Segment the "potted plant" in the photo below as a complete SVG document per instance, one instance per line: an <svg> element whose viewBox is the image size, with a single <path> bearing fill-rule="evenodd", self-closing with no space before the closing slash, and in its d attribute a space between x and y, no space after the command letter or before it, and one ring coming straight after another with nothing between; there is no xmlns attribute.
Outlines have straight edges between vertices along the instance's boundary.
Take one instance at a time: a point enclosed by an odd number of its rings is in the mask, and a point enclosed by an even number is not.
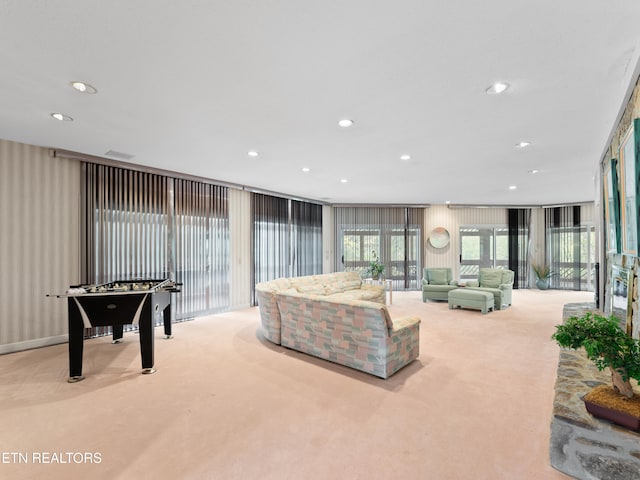
<svg viewBox="0 0 640 480"><path fill-rule="evenodd" d="M532 268L536 276L536 285L539 289L544 290L549 289L549 282L551 277L557 273L551 271L549 265L545 264L532 264Z"/></svg>
<svg viewBox="0 0 640 480"><path fill-rule="evenodd" d="M613 386L603 385L594 388L584 398L585 406L592 415L605 418L635 430L640 429L640 398L635 394L630 379L640 380L640 341L632 338L620 327L619 320L614 316L607 317L591 312L579 317L571 317L562 325L558 325L552 337L561 347L573 349L584 347L587 356L600 371L609 368Z"/></svg>
<svg viewBox="0 0 640 480"><path fill-rule="evenodd" d="M384 264L381 263L378 256L375 251L372 251L372 260L370 261L369 266L366 273L371 275L374 280L378 280L383 273L385 268Z"/></svg>

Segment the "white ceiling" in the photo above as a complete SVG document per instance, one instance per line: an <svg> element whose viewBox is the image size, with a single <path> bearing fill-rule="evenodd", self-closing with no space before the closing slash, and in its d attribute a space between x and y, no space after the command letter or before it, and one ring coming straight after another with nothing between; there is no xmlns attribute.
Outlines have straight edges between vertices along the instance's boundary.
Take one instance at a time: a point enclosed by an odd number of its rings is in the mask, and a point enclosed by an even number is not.
<svg viewBox="0 0 640 480"><path fill-rule="evenodd" d="M635 72L640 52L640 0L487 0L480 2L409 0L219 0L68 0L64 1L0 0L0 138L105 157L109 150L135 155L131 162L333 203L458 204L522 205L579 202L595 198L594 174ZM68 85L73 79L87 82L99 89L96 95L79 94ZM485 95L485 88L499 79L512 85L504 95ZM58 122L49 115L59 111L74 118L74 122ZM336 124L341 117L355 120L355 126L344 130ZM525 139L533 146L518 150L514 145ZM246 155L251 149L261 152L257 159ZM398 158L405 152L413 158L407 162Z"/></svg>

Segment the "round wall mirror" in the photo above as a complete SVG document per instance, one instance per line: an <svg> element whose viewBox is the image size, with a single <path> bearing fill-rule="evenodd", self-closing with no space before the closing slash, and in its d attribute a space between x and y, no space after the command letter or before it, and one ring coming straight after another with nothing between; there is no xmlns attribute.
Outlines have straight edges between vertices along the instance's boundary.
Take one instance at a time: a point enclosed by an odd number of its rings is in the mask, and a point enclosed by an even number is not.
<svg viewBox="0 0 640 480"><path fill-rule="evenodd" d="M450 235L448 231L443 227L435 227L431 232L429 238L429 243L435 248L442 248L446 247L449 243L450 239Z"/></svg>

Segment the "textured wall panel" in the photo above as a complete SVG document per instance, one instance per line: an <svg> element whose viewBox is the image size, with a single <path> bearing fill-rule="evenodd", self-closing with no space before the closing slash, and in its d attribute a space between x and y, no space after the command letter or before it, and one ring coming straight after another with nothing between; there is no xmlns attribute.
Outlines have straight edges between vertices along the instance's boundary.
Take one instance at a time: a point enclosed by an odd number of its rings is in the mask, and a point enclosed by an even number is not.
<svg viewBox="0 0 640 480"><path fill-rule="evenodd" d="M0 140L0 281L2 285L0 305L0 354L63 341L67 332L66 300L45 297L47 293L64 292L70 284L79 283L79 212L80 162L49 157L47 149L8 141Z"/></svg>
<svg viewBox="0 0 640 480"><path fill-rule="evenodd" d="M335 246L334 237L335 233L334 224L334 209L330 206L323 206L322 216L323 254L323 273L330 273L334 271L334 258Z"/></svg>
<svg viewBox="0 0 640 480"><path fill-rule="evenodd" d="M251 247L251 196L250 192L229 188L229 212L231 275L231 309L250 307L251 291L251 268L252 264Z"/></svg>

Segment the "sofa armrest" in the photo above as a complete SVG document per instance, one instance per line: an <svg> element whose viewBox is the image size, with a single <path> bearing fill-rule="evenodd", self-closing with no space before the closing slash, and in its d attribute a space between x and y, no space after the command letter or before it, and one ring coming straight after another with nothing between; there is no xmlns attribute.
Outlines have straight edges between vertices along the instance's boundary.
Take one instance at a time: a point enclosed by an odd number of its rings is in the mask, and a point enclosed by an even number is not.
<svg viewBox="0 0 640 480"><path fill-rule="evenodd" d="M429 281L427 279L423 278L422 279L422 285L424 286L429 285Z"/></svg>
<svg viewBox="0 0 640 480"><path fill-rule="evenodd" d="M396 333L405 329L410 328L421 323L420 317L403 317L405 318L396 319L392 320L393 326L391 330L390 334Z"/></svg>
<svg viewBox="0 0 640 480"><path fill-rule="evenodd" d="M449 285L455 286L459 286L460 284L460 282L459 281L454 279L449 282Z"/></svg>
<svg viewBox="0 0 640 480"><path fill-rule="evenodd" d="M508 283L510 284L500 284L499 287L500 290L509 290L513 288L513 283Z"/></svg>
<svg viewBox="0 0 640 480"><path fill-rule="evenodd" d="M479 287L479 281L475 280L471 280L471 281L466 282L466 286L473 287Z"/></svg>

